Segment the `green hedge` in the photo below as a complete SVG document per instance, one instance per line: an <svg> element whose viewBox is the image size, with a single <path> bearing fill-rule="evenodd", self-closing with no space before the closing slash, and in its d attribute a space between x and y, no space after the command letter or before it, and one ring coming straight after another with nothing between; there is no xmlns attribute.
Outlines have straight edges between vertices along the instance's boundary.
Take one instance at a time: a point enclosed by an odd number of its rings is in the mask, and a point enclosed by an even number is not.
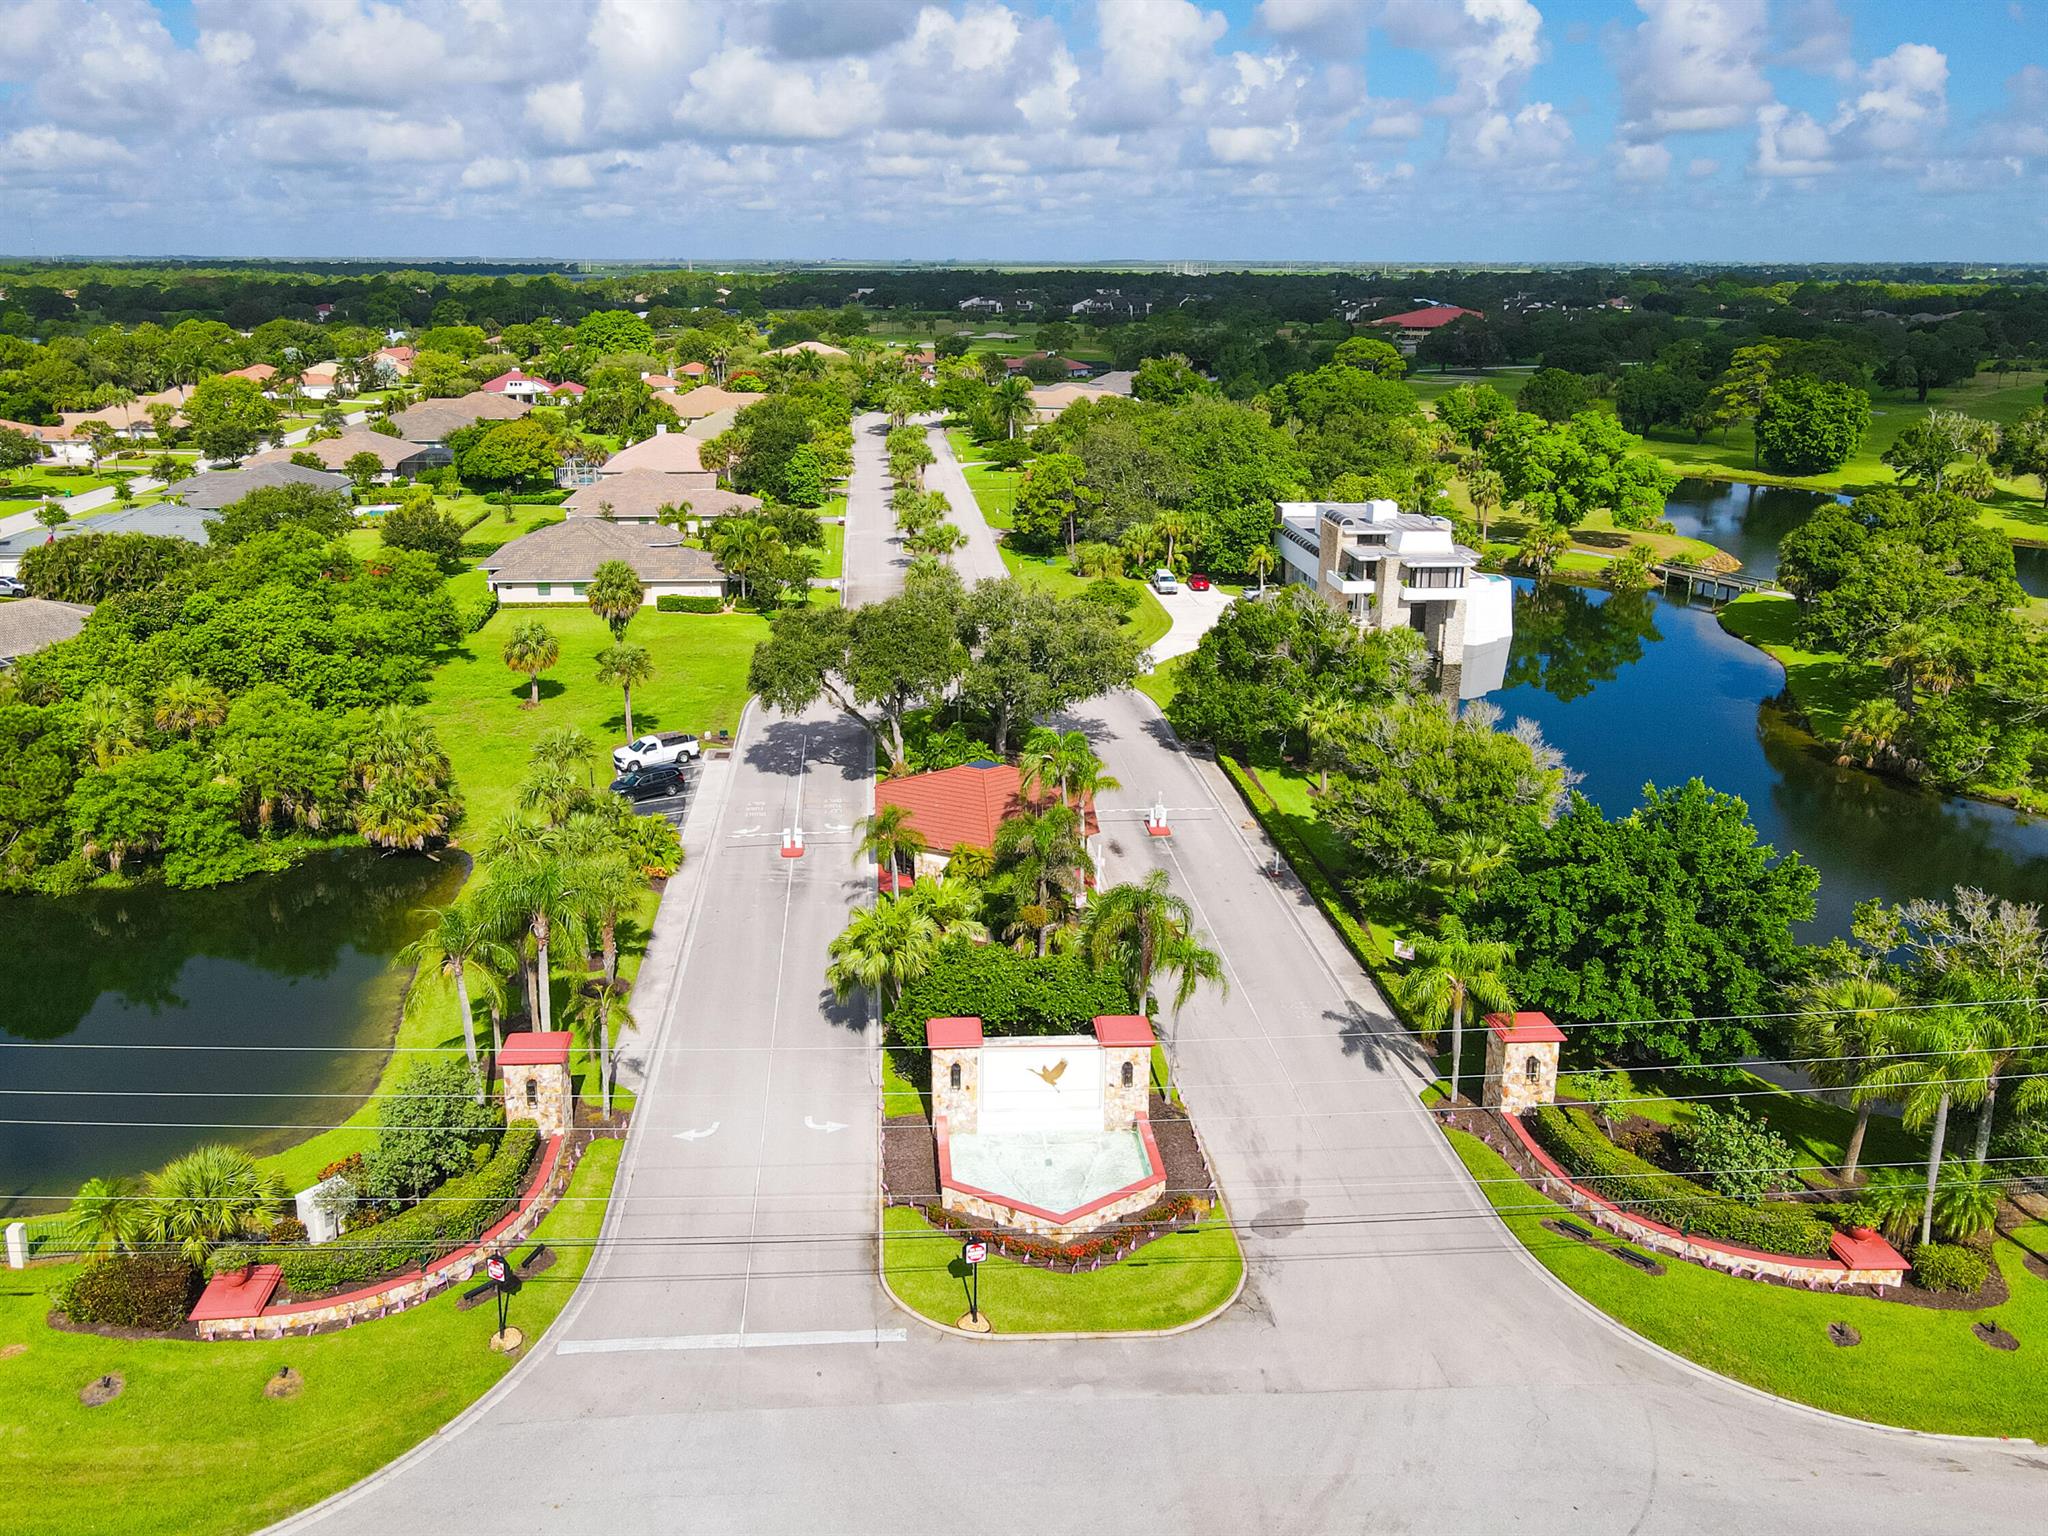
<svg viewBox="0 0 2048 1536"><path fill-rule="evenodd" d="M74 1323L158 1330L173 1330L183 1325L202 1288L198 1268L183 1258L146 1255L123 1255L95 1261L70 1279L59 1293L57 1305Z"/></svg>
<svg viewBox="0 0 2048 1536"><path fill-rule="evenodd" d="M1911 1253L1910 1260L1914 1280L1925 1289L1939 1292L1972 1293L1982 1288L1989 1274L1989 1261L1986 1256L1959 1245L1931 1242L1916 1246Z"/></svg>
<svg viewBox="0 0 2048 1536"><path fill-rule="evenodd" d="M662 594L657 597L657 611L704 614L713 614L721 612L724 606L724 598L675 594Z"/></svg>
<svg viewBox="0 0 2048 1536"><path fill-rule="evenodd" d="M1714 1193L1612 1145L1586 1112L1549 1104L1538 1109L1532 1119L1536 1137L1556 1161L1579 1182L1634 1215L1657 1221L1688 1234L1787 1255L1818 1256L1827 1252L1831 1228L1802 1207L1783 1203L1751 1206Z"/></svg>
<svg viewBox="0 0 2048 1536"><path fill-rule="evenodd" d="M926 1049L926 1026L933 1017L979 1016L991 1037L1090 1033L1094 1017L1129 1013L1129 998L1119 977L1093 969L1080 955L1068 954L1039 957L1019 954L999 945L976 945L956 940L941 947L928 973L908 988L887 1019L893 1044L920 1054Z"/></svg>
<svg viewBox="0 0 2048 1536"><path fill-rule="evenodd" d="M395 1271L418 1267L478 1237L505 1213L519 1195L539 1137L531 1121L516 1121L506 1130L492 1159L476 1172L448 1180L421 1203L388 1220L360 1228L321 1246L234 1245L217 1250L208 1267L215 1273L237 1270L250 1263L278 1263L285 1285L294 1299L340 1290Z"/></svg>
<svg viewBox="0 0 2048 1536"><path fill-rule="evenodd" d="M513 492L508 498L511 505L530 505L553 506L563 504L573 492L567 489ZM500 492L485 493L494 506L500 504Z"/></svg>
<svg viewBox="0 0 2048 1536"><path fill-rule="evenodd" d="M457 619L464 633L476 633L497 613L499 606L499 597L494 590L487 588L480 594L457 603Z"/></svg>

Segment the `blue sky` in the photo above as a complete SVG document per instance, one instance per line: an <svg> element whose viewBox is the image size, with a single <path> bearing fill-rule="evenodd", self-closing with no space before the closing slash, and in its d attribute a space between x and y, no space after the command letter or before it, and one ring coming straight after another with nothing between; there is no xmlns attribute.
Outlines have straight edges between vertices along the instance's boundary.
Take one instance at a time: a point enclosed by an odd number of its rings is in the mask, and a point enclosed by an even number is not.
<svg viewBox="0 0 2048 1536"><path fill-rule="evenodd" d="M2048 260L2048 0L1227 0L410 0L0 0L0 249L10 254L236 255L1296 261Z"/></svg>

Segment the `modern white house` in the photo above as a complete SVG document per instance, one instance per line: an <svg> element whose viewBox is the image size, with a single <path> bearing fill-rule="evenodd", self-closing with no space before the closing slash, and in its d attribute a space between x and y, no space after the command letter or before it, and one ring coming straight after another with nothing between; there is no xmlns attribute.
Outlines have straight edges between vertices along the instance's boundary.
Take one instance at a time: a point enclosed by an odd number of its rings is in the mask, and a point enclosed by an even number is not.
<svg viewBox="0 0 2048 1536"><path fill-rule="evenodd" d="M1281 577L1287 583L1308 585L1362 628L1386 630L1407 626L1418 631L1439 668L1444 693L1468 698L1487 690L1465 676L1466 661L1483 650L1490 657L1512 633L1513 587L1507 578L1478 571L1479 554L1455 542L1449 518L1404 512L1391 499L1355 503L1281 503L1276 542Z"/></svg>

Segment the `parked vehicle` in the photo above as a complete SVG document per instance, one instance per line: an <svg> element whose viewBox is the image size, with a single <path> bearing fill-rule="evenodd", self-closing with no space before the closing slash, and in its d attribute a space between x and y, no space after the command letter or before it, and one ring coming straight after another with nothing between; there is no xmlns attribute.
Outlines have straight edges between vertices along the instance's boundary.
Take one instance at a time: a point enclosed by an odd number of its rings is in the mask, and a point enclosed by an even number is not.
<svg viewBox="0 0 2048 1536"><path fill-rule="evenodd" d="M1170 594L1179 591L1179 584L1174 574L1170 569L1162 567L1155 570L1149 583L1158 594Z"/></svg>
<svg viewBox="0 0 2048 1536"><path fill-rule="evenodd" d="M610 791L633 801L663 798L681 793L686 781L686 773L681 763L663 763L632 770L621 775L610 784Z"/></svg>
<svg viewBox="0 0 2048 1536"><path fill-rule="evenodd" d="M28 594L25 585L18 578L9 576L0 576L0 597L24 597Z"/></svg>
<svg viewBox="0 0 2048 1536"><path fill-rule="evenodd" d="M1211 582L1209 577L1202 573L1192 573L1188 579L1187 585L1191 591L1204 592L1211 590Z"/></svg>
<svg viewBox="0 0 2048 1536"><path fill-rule="evenodd" d="M691 733L649 733L615 749L612 754L615 771L626 772L659 763L674 763L692 761L701 755L700 739Z"/></svg>

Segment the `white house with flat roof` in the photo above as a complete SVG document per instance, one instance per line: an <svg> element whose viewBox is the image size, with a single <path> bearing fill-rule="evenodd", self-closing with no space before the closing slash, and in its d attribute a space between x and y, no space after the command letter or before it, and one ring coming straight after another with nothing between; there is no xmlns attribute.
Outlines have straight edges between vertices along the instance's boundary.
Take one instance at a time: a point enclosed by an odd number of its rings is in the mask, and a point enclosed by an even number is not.
<svg viewBox="0 0 2048 1536"><path fill-rule="evenodd" d="M1487 690L1465 686L1467 656L1484 648L1498 648L1512 632L1513 588L1507 578L1479 572L1479 554L1455 542L1449 518L1402 511L1391 499L1355 503L1280 503L1276 543L1282 580L1307 585L1361 626L1381 630L1408 627L1417 630L1441 669L1444 692L1468 697Z"/></svg>

